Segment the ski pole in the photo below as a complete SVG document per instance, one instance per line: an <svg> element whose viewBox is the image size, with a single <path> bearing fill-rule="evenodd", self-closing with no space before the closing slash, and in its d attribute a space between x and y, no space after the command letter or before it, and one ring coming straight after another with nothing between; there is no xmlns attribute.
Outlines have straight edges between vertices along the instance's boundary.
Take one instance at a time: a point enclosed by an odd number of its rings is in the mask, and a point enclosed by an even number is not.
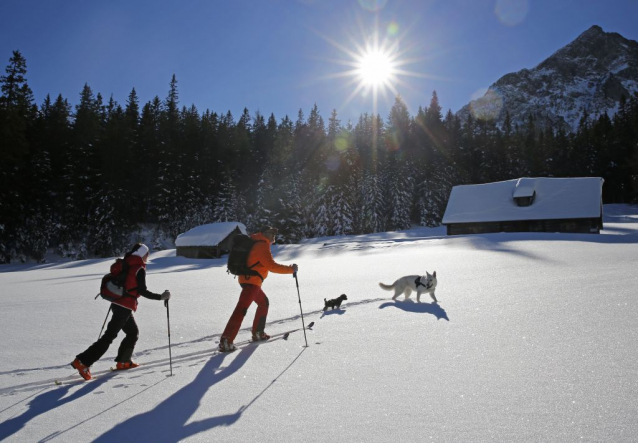
<svg viewBox="0 0 638 443"><path fill-rule="evenodd" d="M167 320L168 332L169 350L169 354L170 372L170 376L172 376L172 359L171 350L170 329L170 323L169 304L169 300L165 300L165 302L164 302L167 312Z"/></svg>
<svg viewBox="0 0 638 443"><path fill-rule="evenodd" d="M105 319L98 337L98 341L101 336L105 326L107 320L110 312L112 308L112 305L109 305L109 308L106 315Z"/></svg>
<svg viewBox="0 0 638 443"><path fill-rule="evenodd" d="M300 308L302 323L302 325L304 333L304 337L306 345L305 347L309 347L308 346L305 327L303 314L301 301L300 297L299 286L296 272L294 272L293 275L295 279L298 295Z"/></svg>

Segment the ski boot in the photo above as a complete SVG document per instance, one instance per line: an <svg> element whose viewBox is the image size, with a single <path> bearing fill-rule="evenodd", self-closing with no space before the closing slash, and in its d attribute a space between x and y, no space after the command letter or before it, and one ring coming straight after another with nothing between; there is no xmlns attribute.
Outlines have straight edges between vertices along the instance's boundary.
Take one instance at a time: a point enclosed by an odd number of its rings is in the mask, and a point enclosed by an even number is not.
<svg viewBox="0 0 638 443"><path fill-rule="evenodd" d="M223 337L220 339L218 351L223 352L232 352L236 350L236 346L225 337Z"/></svg>
<svg viewBox="0 0 638 443"><path fill-rule="evenodd" d="M263 331L255 333L252 334L252 341L254 342L261 341L265 341L271 338L270 337L270 336Z"/></svg>
<svg viewBox="0 0 638 443"><path fill-rule="evenodd" d="M129 362L117 362L115 369L116 370L125 370L135 368L139 366L141 366L140 365L132 361L127 361Z"/></svg>
<svg viewBox="0 0 638 443"><path fill-rule="evenodd" d="M90 373L90 368L82 363L77 357L70 365L75 369L78 370L80 376L86 380L91 380L92 378L91 371Z"/></svg>

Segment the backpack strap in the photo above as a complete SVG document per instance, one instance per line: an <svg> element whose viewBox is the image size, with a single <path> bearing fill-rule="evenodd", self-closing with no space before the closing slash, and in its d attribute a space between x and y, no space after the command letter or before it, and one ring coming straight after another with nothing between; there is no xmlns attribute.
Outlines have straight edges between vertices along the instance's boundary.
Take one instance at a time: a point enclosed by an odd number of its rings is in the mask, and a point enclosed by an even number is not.
<svg viewBox="0 0 638 443"><path fill-rule="evenodd" d="M264 279L259 272L255 271L254 270L255 274L254 275L259 277L262 281L263 283ZM253 265L248 267L248 269L253 270L251 269L261 263L259 261L253 264ZM245 278L250 278L250 276L246 275L245 274Z"/></svg>
<svg viewBox="0 0 638 443"><path fill-rule="evenodd" d="M256 276L258 276L261 280L263 283L264 279L259 272L255 271L254 271ZM258 261L252 265L247 268L251 270L253 270L251 269L261 263ZM255 244L259 242L264 242L264 240L255 240ZM250 278L250 276L246 275L245 274L245 278ZM254 244L253 247L254 249ZM252 248L251 249L252 251Z"/></svg>

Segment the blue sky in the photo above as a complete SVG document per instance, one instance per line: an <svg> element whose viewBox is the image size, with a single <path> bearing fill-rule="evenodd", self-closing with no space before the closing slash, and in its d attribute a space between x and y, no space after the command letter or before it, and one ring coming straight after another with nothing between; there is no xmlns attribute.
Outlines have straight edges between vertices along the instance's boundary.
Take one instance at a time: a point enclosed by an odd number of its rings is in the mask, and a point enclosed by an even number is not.
<svg viewBox="0 0 638 443"><path fill-rule="evenodd" d="M429 103L435 89L444 111L456 111L506 73L533 67L593 25L599 25L607 32L617 32L629 39L638 40L638 1L632 0L186 0L85 1L73 0L2 0L0 24L0 58L3 73L13 50L20 50L28 62L28 81L39 105L47 94L65 96L74 106L85 83L108 99L111 95L123 105L134 86L143 104L157 95L165 99L172 74L177 76L181 104L223 113L230 110L237 119L245 106L253 116L257 110L267 116L273 112L279 121L287 113L294 121L300 108L306 116L315 102L326 120L334 108L342 121L356 120L361 113L377 111L385 119L394 97L391 89L380 90L376 107L368 87L354 93L359 83L353 75L339 75L354 69L348 65L376 32L406 73L397 74L391 88L402 95L412 113Z"/></svg>

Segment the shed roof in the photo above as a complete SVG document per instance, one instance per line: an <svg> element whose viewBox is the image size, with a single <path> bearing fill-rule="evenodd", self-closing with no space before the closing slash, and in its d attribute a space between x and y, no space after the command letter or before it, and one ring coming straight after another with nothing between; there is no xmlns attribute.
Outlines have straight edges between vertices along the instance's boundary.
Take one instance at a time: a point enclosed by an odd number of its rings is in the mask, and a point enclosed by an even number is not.
<svg viewBox="0 0 638 443"><path fill-rule="evenodd" d="M442 222L444 224L530 220L569 219L578 218L593 218L602 216L602 187L604 180L599 177L584 177L580 178L524 178L498 182L474 185L462 185L453 187ZM517 205L514 198L531 194L535 191L536 195L533 204L522 207Z"/></svg>
<svg viewBox="0 0 638 443"><path fill-rule="evenodd" d="M218 223L206 224L194 228L178 236L175 242L175 245L180 247L193 246L216 246L238 227L243 234L247 233L246 228L242 223L236 222L220 222Z"/></svg>

